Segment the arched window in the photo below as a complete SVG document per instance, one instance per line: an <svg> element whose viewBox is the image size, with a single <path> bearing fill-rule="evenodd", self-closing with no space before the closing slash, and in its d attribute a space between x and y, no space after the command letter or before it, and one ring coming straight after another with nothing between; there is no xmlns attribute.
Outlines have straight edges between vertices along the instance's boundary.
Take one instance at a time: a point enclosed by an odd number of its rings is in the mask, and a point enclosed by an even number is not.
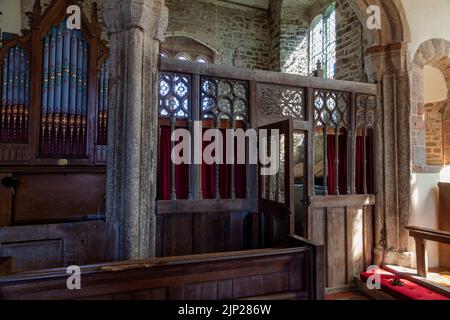
<svg viewBox="0 0 450 320"><path fill-rule="evenodd" d="M310 45L309 72L311 73L317 69L317 62L320 62L323 69L325 77L331 79L335 78L336 68L336 15L335 4L331 4L327 9L324 15L320 15L315 18L311 24L310 31Z"/></svg>
<svg viewBox="0 0 450 320"><path fill-rule="evenodd" d="M181 52L182 53L178 53L175 58L179 60L186 61L190 61L192 60L190 56L188 54Z"/></svg>
<svg viewBox="0 0 450 320"><path fill-rule="evenodd" d="M325 54L324 65L325 77L331 79L335 78L336 70L336 14L335 5L333 4L327 9L324 20L324 50Z"/></svg>
<svg viewBox="0 0 450 320"><path fill-rule="evenodd" d="M166 41L161 44L161 54L163 53L169 58L174 58L179 60L195 62L200 63L209 63L213 64L217 58L217 54L214 50L203 43L195 39L189 37L183 36L166 36Z"/></svg>
<svg viewBox="0 0 450 320"><path fill-rule="evenodd" d="M209 62L207 58L203 56L199 56L196 60L196 62L200 63L204 63L208 64Z"/></svg>
<svg viewBox="0 0 450 320"><path fill-rule="evenodd" d="M160 54L161 57L164 58L169 58L169 56L165 51L161 51Z"/></svg>
<svg viewBox="0 0 450 320"><path fill-rule="evenodd" d="M321 15L314 19L311 25L310 30L310 38L309 69L310 75L315 69L316 71L316 66L318 62L323 63L323 16Z"/></svg>

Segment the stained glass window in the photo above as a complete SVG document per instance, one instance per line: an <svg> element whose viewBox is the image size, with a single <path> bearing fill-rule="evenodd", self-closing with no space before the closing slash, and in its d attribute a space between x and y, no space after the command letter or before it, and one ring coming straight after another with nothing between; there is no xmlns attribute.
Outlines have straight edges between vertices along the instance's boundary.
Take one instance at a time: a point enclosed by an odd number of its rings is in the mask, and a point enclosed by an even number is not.
<svg viewBox="0 0 450 320"><path fill-rule="evenodd" d="M324 72L324 76L331 79L335 78L336 66L336 16L335 5L331 4L327 9L324 16L321 15L315 18L312 23L310 29L310 49L309 70L310 74L317 69L317 62L320 62Z"/></svg>

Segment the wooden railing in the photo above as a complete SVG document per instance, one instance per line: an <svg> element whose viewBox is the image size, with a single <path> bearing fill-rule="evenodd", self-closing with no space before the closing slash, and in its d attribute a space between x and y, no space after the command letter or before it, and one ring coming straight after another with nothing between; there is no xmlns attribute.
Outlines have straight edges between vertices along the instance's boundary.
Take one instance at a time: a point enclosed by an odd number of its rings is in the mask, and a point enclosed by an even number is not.
<svg viewBox="0 0 450 320"><path fill-rule="evenodd" d="M417 272L419 276L427 278L428 269L428 265L426 245L426 241L433 241L446 244L450 244L450 232L436 230L425 228L410 226L404 227L409 231L409 235L414 238L416 246Z"/></svg>

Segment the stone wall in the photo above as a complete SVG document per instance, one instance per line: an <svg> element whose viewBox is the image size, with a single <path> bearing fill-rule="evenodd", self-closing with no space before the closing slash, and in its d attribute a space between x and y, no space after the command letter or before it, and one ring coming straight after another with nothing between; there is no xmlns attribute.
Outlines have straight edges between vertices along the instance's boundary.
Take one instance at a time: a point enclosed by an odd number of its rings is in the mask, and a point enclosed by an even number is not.
<svg viewBox="0 0 450 320"><path fill-rule="evenodd" d="M270 15L269 11L254 9L241 9L217 5L207 2L191 0L166 0L166 5L169 10L169 24L167 32L168 35L190 35L219 52L218 63L233 65L235 50L239 50L237 58L238 66L246 68L268 70L269 66L270 38Z"/></svg>
<svg viewBox="0 0 450 320"><path fill-rule="evenodd" d="M450 165L450 107L448 104L444 107L443 114L443 136L444 142L443 140L444 146L444 159L445 165Z"/></svg>
<svg viewBox="0 0 450 320"><path fill-rule="evenodd" d="M353 10L346 1L338 0L336 3L337 18L336 37L336 53L337 61L336 78L342 80L356 81L363 82L367 82L367 78L364 71L364 49L367 44L367 40L361 23Z"/></svg>
<svg viewBox="0 0 450 320"><path fill-rule="evenodd" d="M428 165L427 151L430 151L426 143L426 134L424 116L425 111L424 98L424 66L429 65L441 70L447 83L448 88L450 88L450 58L447 56L450 51L450 42L442 39L432 39L426 41L420 45L414 57L410 67L411 71L411 80L410 100L411 104L410 113L411 154L414 173L433 173L441 171L441 167L433 167ZM443 142L444 164L450 164L450 122L448 114L448 105L443 111ZM450 89L449 94L447 101L450 99ZM442 160L439 165L443 165Z"/></svg>
<svg viewBox="0 0 450 320"><path fill-rule="evenodd" d="M292 8L288 6L282 8L280 43L280 60L281 72L303 75L308 75L308 47L309 21L306 8Z"/></svg>
<svg viewBox="0 0 450 320"><path fill-rule="evenodd" d="M231 65L247 68L267 70L304 75L308 75L308 57L309 45L308 40L309 26L314 17L325 12L326 8L334 1L330 0L318 0L307 6L301 2L281 0L271 0L269 10L262 10L243 7L218 5L214 1L194 0L166 0L166 5L169 10L169 25L166 35L171 36L186 36L200 42L217 52L216 63ZM360 81L365 81L363 69L363 49L361 43L365 41L361 24L353 11L345 0L336 0L337 14L337 79ZM24 28L28 27L28 20L24 13L32 10L34 0L22 0L22 23ZM85 0L82 4L85 13L89 16L93 0ZM43 9L47 7L50 0L41 0ZM97 0L100 9L104 0ZM99 11L99 19L102 20L101 11Z"/></svg>
<svg viewBox="0 0 450 320"><path fill-rule="evenodd" d="M336 79L364 82L368 82L364 70L364 50L367 44L367 39L361 23L353 10L345 0L318 0L308 7L296 6L298 7L287 6L283 7L281 22L281 45L280 49L281 63L281 72L301 74L308 75L308 56L309 46L308 39L309 27L314 18L319 15L323 15L327 9L332 3L336 3L336 55L337 59L336 74Z"/></svg>
<svg viewBox="0 0 450 320"><path fill-rule="evenodd" d="M444 144L443 137L443 111L445 104L446 106L447 100L442 102L430 103L425 105L425 128L426 150L426 161L428 165L442 165L444 161L444 155L443 148Z"/></svg>
<svg viewBox="0 0 450 320"><path fill-rule="evenodd" d="M270 2L270 27L271 25L270 32L270 45L269 68L271 71L275 71L279 72L281 70L280 53L281 31L281 20L282 0L274 0Z"/></svg>

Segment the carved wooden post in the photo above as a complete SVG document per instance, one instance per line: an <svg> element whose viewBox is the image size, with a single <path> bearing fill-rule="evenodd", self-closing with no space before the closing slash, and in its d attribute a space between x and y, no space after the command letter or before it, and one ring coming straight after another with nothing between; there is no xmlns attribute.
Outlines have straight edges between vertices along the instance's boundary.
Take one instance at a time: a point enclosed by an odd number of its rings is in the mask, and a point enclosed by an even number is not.
<svg viewBox="0 0 450 320"><path fill-rule="evenodd" d="M418 237L415 238L416 251L417 267L417 271L418 275L425 278L427 277L428 269L428 263L426 245L426 240Z"/></svg>
<svg viewBox="0 0 450 320"><path fill-rule="evenodd" d="M121 259L140 259L155 256L155 241L156 219L155 212L157 156L157 116L158 90L157 65L159 56L159 47L168 23L168 12L163 0L111 0L104 2L104 10L103 14L109 36L110 50L110 77L111 81L110 100L109 142L107 176L107 220L119 224L119 250Z"/></svg>

